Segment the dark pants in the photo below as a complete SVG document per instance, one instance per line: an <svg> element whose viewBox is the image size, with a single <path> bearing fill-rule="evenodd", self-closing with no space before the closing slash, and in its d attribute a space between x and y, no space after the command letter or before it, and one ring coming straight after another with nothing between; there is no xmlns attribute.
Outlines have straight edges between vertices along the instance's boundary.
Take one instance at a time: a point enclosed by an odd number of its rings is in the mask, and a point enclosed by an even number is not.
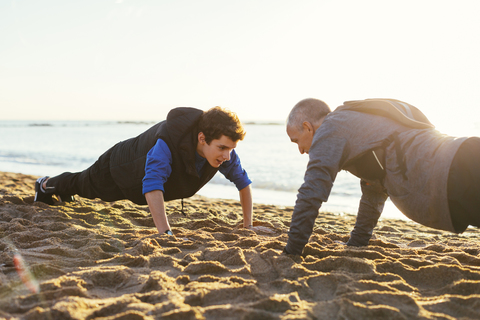
<svg viewBox="0 0 480 320"><path fill-rule="evenodd" d="M61 196L78 195L82 197L92 199L99 198L105 201L113 201L125 199L125 197L114 181L110 173L110 159L111 149L102 154L94 164L82 172L74 173L67 172L51 178L47 182L47 187L55 187L55 193Z"/></svg>
<svg viewBox="0 0 480 320"><path fill-rule="evenodd" d="M455 155L449 172L447 188L448 196L448 200L451 217L455 232L460 233L464 231L470 225L480 227L480 138L473 137L466 140L460 147Z"/></svg>

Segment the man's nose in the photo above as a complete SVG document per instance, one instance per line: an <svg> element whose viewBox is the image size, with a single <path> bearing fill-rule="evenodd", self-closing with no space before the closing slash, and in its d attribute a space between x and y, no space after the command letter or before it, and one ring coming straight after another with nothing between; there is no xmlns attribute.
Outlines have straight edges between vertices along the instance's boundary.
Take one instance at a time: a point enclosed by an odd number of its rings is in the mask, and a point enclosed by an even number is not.
<svg viewBox="0 0 480 320"><path fill-rule="evenodd" d="M229 161L230 159L230 151L226 150L224 153L223 158L226 160L224 161Z"/></svg>
<svg viewBox="0 0 480 320"><path fill-rule="evenodd" d="M302 147L300 146L298 146L299 152L302 154L304 154L304 151Z"/></svg>

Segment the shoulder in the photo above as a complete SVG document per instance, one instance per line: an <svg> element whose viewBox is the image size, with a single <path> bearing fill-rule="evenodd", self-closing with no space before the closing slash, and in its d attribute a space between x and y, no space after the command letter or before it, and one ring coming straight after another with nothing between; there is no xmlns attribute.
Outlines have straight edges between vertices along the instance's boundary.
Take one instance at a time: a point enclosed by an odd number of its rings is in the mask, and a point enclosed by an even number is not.
<svg viewBox="0 0 480 320"><path fill-rule="evenodd" d="M380 133L391 131L401 127L401 124L397 123L393 120L379 115L366 113L350 110L335 110L327 116L324 122L319 128L321 135L341 135L349 139L369 135L375 132Z"/></svg>
<svg viewBox="0 0 480 320"><path fill-rule="evenodd" d="M172 157L170 149L167 144L164 140L160 138L159 140L158 138L156 143L147 156L151 156L157 158L166 158L170 159Z"/></svg>
<svg viewBox="0 0 480 320"><path fill-rule="evenodd" d="M163 139L159 138L156 143L155 147L162 150L166 151L168 150L169 152L169 148L167 144Z"/></svg>

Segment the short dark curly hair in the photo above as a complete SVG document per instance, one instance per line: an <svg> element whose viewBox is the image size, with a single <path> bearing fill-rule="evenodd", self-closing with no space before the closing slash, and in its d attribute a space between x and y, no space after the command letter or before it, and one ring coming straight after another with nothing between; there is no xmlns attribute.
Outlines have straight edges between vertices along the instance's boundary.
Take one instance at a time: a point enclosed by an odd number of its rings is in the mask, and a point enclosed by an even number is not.
<svg viewBox="0 0 480 320"><path fill-rule="evenodd" d="M237 115L229 110L217 106L205 112L202 116L199 122L199 132L203 132L207 144L210 144L213 139L220 139L223 134L235 142L244 139L246 132Z"/></svg>

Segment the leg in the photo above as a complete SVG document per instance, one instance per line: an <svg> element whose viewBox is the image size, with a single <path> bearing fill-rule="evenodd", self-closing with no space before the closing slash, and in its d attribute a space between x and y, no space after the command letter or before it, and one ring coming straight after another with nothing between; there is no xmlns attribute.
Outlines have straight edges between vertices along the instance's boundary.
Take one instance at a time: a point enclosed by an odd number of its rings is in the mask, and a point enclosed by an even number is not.
<svg viewBox="0 0 480 320"><path fill-rule="evenodd" d="M124 195L115 183L110 173L109 164L111 151L107 150L92 166L81 172L75 173L66 172L58 176L48 179L46 183L47 190L51 188L52 192L63 197L77 194L82 197L92 199L99 198L105 201L112 201L125 199Z"/></svg>
<svg viewBox="0 0 480 320"><path fill-rule="evenodd" d="M480 138L472 137L465 141L460 147L453 160L449 174L447 187L449 207L452 221L456 232L461 233L470 225L480 227Z"/></svg>

